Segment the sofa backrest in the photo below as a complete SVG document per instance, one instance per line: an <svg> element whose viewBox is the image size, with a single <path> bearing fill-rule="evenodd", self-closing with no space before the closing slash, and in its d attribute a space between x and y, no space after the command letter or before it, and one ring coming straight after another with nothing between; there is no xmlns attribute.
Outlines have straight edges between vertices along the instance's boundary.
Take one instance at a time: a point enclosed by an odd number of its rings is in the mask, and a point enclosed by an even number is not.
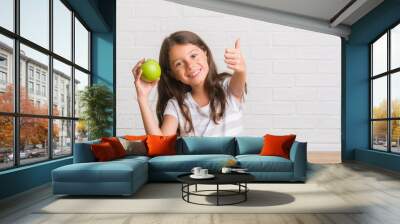
<svg viewBox="0 0 400 224"><path fill-rule="evenodd" d="M263 137L236 137L236 155L251 154L258 154L260 153L263 146L263 141L264 143Z"/></svg>
<svg viewBox="0 0 400 224"><path fill-rule="evenodd" d="M80 163L91 162L95 162L96 160L92 151L91 150L91 145L100 143L100 140L94 140L92 141L88 141L79 143L75 143L74 148L73 159L73 163Z"/></svg>
<svg viewBox="0 0 400 224"><path fill-rule="evenodd" d="M218 154L235 155L235 137L183 137L178 140L177 145L177 154L187 154L191 155L198 154Z"/></svg>

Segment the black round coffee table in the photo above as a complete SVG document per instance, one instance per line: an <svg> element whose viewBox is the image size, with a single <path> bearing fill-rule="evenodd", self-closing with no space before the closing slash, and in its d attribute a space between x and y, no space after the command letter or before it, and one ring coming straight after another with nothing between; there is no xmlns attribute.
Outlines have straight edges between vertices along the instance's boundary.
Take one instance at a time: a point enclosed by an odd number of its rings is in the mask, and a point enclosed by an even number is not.
<svg viewBox="0 0 400 224"><path fill-rule="evenodd" d="M213 174L215 177L211 179L194 179L190 177L191 173L186 174L178 175L177 180L182 183L182 199L187 202L190 203L202 205L217 205L217 206L238 204L247 200L247 193L249 190L246 184L255 180L254 176L248 173L230 173L226 174L218 173ZM216 197L216 204L206 204L194 202L190 200L190 196ZM234 196L241 196L239 200L229 203L221 203L221 197L231 197ZM216 185L216 190L198 190L196 185ZM226 190L220 189L220 185L234 185L238 186L237 190ZM192 185L196 186L194 191L190 191L190 186L194 186ZM204 193L215 192L215 194L206 194Z"/></svg>

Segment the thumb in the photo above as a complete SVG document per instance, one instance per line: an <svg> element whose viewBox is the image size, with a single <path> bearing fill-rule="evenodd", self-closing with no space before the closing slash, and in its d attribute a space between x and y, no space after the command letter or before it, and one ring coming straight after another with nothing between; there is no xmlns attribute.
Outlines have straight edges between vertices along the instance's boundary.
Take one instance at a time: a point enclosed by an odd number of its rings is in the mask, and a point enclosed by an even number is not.
<svg viewBox="0 0 400 224"><path fill-rule="evenodd" d="M237 39L235 42L235 49L240 49L240 39Z"/></svg>

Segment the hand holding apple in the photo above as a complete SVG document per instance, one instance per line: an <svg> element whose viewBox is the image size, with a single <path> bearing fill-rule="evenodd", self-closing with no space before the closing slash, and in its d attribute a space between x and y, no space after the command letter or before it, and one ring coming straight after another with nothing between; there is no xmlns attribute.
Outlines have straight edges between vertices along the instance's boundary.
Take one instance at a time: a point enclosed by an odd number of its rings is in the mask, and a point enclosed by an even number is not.
<svg viewBox="0 0 400 224"><path fill-rule="evenodd" d="M142 74L142 78L143 80L148 82L152 82L159 79L161 74L161 70L160 66L156 60L152 59L147 59L141 66Z"/></svg>
<svg viewBox="0 0 400 224"><path fill-rule="evenodd" d="M132 70L132 73L134 77L134 84L136 89L137 99L139 100L143 99L147 99L148 96L154 86L158 83L158 79L155 79L155 81L145 81L143 77L142 79L143 72L142 65L146 63L144 58L140 59L142 60L139 60ZM157 65L159 64L156 61ZM151 78L152 77L148 78L151 79Z"/></svg>

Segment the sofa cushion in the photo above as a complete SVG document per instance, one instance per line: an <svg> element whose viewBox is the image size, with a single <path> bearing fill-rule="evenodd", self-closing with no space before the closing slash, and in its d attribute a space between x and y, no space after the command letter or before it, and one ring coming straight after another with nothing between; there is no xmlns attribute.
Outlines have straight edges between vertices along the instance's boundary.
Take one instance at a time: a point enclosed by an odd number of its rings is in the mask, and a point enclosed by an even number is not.
<svg viewBox="0 0 400 224"><path fill-rule="evenodd" d="M293 163L289 160L282 157L275 156L271 156L249 155L239 155L235 157L238 161L241 168L247 168L249 172L292 172L293 170Z"/></svg>
<svg viewBox="0 0 400 224"><path fill-rule="evenodd" d="M110 143L106 142L104 142L97 144L93 144L91 145L91 149L96 159L96 161L100 161L100 162L113 160L118 158L115 151Z"/></svg>
<svg viewBox="0 0 400 224"><path fill-rule="evenodd" d="M74 151L73 156L73 162L76 163L94 162L97 160L96 159L92 151L91 150L91 145L94 144L98 144L101 142L98 138L98 140L96 140L84 142L75 143Z"/></svg>
<svg viewBox="0 0 400 224"><path fill-rule="evenodd" d="M251 154L259 154L263 146L263 137L236 137L236 155Z"/></svg>
<svg viewBox="0 0 400 224"><path fill-rule="evenodd" d="M114 151L117 158L121 158L125 156L126 156L126 152L123 146L117 137L105 137L101 138L102 143L104 142L108 142L112 147Z"/></svg>
<svg viewBox="0 0 400 224"><path fill-rule="evenodd" d="M131 163L133 160L133 163L136 163L134 162L135 160L139 161L148 162L148 160L151 158L147 156L129 155L131 156L126 156L126 157L115 160L112 162L124 162Z"/></svg>
<svg viewBox="0 0 400 224"><path fill-rule="evenodd" d="M234 137L182 137L182 144L180 148L179 146L177 154L191 155L208 154L216 154L235 155L235 141Z"/></svg>
<svg viewBox="0 0 400 224"><path fill-rule="evenodd" d="M209 154L207 155L186 155L164 156L154 157L149 160L149 170L152 172L159 171L168 172L172 171L177 172L191 172L192 167L202 167L208 169L212 172L219 171L226 163L230 159L236 159L230 155L221 155Z"/></svg>
<svg viewBox="0 0 400 224"><path fill-rule="evenodd" d="M145 142L144 142L141 140L128 140L124 138L118 138L124 148L126 152L126 155L139 155L143 156L147 155L147 150Z"/></svg>
<svg viewBox="0 0 400 224"><path fill-rule="evenodd" d="M264 144L262 149L261 150L260 155L265 156L278 156L290 159L290 150L293 143L295 141L296 135L290 134L292 135L288 135L278 136L266 134L264 137Z"/></svg>
<svg viewBox="0 0 400 224"><path fill-rule="evenodd" d="M147 155L152 157L156 156L169 155L175 155L176 153L176 143L177 135L165 136L152 135L148 135L146 139L146 143L147 145L148 151Z"/></svg>
<svg viewBox="0 0 400 224"><path fill-rule="evenodd" d="M117 160L105 162L80 163L72 164L60 167L52 171L53 177L53 181L64 182L127 182L132 181L132 176L134 172L139 172L148 171L143 167L147 166L146 162L139 159L130 159L129 162L126 158L121 160ZM142 174L147 176L147 172Z"/></svg>
<svg viewBox="0 0 400 224"><path fill-rule="evenodd" d="M124 139L131 140L140 140L144 142L145 142L145 141L147 137L147 135L142 135L138 136L132 135L127 135L123 136Z"/></svg>

